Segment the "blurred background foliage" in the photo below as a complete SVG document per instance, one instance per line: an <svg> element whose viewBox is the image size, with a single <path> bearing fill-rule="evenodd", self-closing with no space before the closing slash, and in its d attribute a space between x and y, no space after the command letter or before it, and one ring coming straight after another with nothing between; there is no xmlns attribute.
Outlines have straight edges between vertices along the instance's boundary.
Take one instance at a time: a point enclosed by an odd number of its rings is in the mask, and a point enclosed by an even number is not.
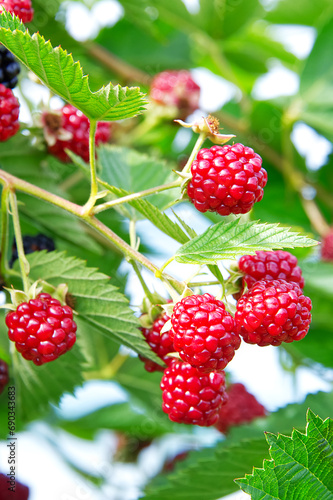
<svg viewBox="0 0 333 500"><path fill-rule="evenodd" d="M153 75L167 69L190 69L198 83L212 81L215 86L202 91L215 96L205 108L205 101L195 117L212 112L218 117L224 132L237 134L236 140L252 147L262 156L269 178L263 201L255 205L250 218L302 228L320 241L333 224L333 158L330 143L333 138L333 5L331 0L201 0L190 2L178 0L135 0L70 2L34 0L35 17L29 28L30 32L38 31L55 46L59 44L80 61L85 73L89 74L93 91L110 81L124 85L137 85L147 92ZM159 374L147 374L137 358L121 358L116 345L107 346L107 357L102 343L84 375L84 379L112 379L127 393L127 401L95 409L77 419L66 417L53 407L37 404L39 410L17 421L18 430L25 429L28 422L39 417L49 424L53 443L62 430L84 439L94 439L101 429L110 429L136 439L136 444L154 439L171 433L188 434L192 429L170 423L160 408ZM206 498L212 500L237 490L233 480L261 464L268 452L262 431L290 432L293 427L305 428L305 410L309 406L323 418L332 415L332 393L318 393L301 405L291 405L270 415L267 419L235 430L218 447L195 452L179 465L172 477L155 479L148 489L147 498L197 499L191 484L201 463L202 480L207 482ZM303 365L331 383L333 363L333 333L332 310L333 288L333 263L321 261L320 250L295 250L306 281L305 291L313 301L313 320L310 332L303 341L280 347L282 367L293 372ZM54 208L45 206L32 198L21 196L22 229L24 234L43 232L55 239L57 248L86 260L89 266L96 267L112 277L112 283L125 290L127 274L119 269L123 258L87 233L78 221ZM162 164L168 173L183 164L192 149L195 138L190 131L180 131L169 116L155 113L150 108L143 116L114 125L112 141L118 146L133 148ZM44 148L31 147L29 138L21 135L0 146L0 165L16 175L44 187L57 186L56 192L81 204L86 200L89 185L84 175L78 177L74 165L64 165L47 155ZM84 5L93 19L97 8L111 12L110 26L96 22L90 34L81 29L81 40L74 39L69 16L75 3ZM112 210L104 213L101 219L128 241L126 214ZM26 73L21 81L20 90L30 111L35 112L40 103L30 99L32 84ZM75 471L96 484L103 485L108 479L87 473L64 454L63 458ZM283 89L273 98L262 93L260 84L270 74L273 88ZM209 473L213 467L216 472L227 466L230 473L210 488ZM143 251L156 252L153 239L142 233ZM144 169L150 161L138 154L135 166ZM295 83L291 91L283 92L286 74ZM69 390L82 382L80 374L73 373ZM111 356L122 360L114 371L108 369ZM293 34L299 37L298 49L288 42ZM246 462L243 453L243 438L249 440ZM236 458L231 465L226 458L229 448ZM6 408L2 408L0 418L5 430ZM0 351L5 359L8 355L7 347L1 344ZM312 137L312 150L307 149L307 137ZM24 165L19 152L25 149ZM83 338L83 342L88 341L91 330ZM299 140L300 129L307 132ZM59 401L62 390L54 398Z"/></svg>

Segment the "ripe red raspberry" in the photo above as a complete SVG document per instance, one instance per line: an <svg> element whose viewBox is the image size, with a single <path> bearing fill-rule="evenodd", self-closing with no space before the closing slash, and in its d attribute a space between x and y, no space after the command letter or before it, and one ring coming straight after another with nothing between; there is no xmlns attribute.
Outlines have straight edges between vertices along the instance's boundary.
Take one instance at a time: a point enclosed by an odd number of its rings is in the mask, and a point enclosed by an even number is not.
<svg viewBox="0 0 333 500"><path fill-rule="evenodd" d="M226 403L227 398L225 387L225 377L224 372L212 372L208 374L204 374L188 363L184 363L177 360L173 360L169 367L165 369L161 382L161 388L163 392L163 403L162 407L163 411L169 415L170 420L180 423L191 424L202 426L210 426L216 423L221 405Z"/></svg>
<svg viewBox="0 0 333 500"><path fill-rule="evenodd" d="M322 260L327 261L333 261L333 227L326 235L322 240L321 253Z"/></svg>
<svg viewBox="0 0 333 500"><path fill-rule="evenodd" d="M169 331L165 332L161 335L161 330L165 324L170 318L165 312L155 320L151 328L140 328L147 342L151 348L162 360L167 366L172 362L172 357L168 356L169 353L174 352L173 342L169 335ZM145 369L149 372L160 371L164 371L164 368L156 363L140 355L140 359L145 362Z"/></svg>
<svg viewBox="0 0 333 500"><path fill-rule="evenodd" d="M62 306L58 300L45 293L41 293L36 298L20 304L15 311L8 313L6 317L6 324L9 329L8 335L10 340L16 343L16 348L22 355L25 359L33 361L37 366L54 360L71 349L76 340L76 334L77 326L73 319L73 310L68 306Z"/></svg>
<svg viewBox="0 0 333 500"><path fill-rule="evenodd" d="M34 11L32 7L31 0L0 0L0 12L4 10L9 12L18 16L23 23L27 23L32 21L34 13Z"/></svg>
<svg viewBox="0 0 333 500"><path fill-rule="evenodd" d="M207 293L203 295L194 295L184 298L175 305L171 318L174 335L173 339L175 350L179 352L181 358L185 361L196 367L203 372L208 373L214 370L221 370L230 362L240 345L240 338L236 331L236 327L234 319L225 309L224 303L216 299L211 295Z"/></svg>
<svg viewBox="0 0 333 500"><path fill-rule="evenodd" d="M224 216L232 214L243 214L249 212L255 203L260 201L263 197L263 189L267 182L267 172L262 166L262 158L250 148L239 144L219 146L215 145L208 149L204 148L199 151L196 158L193 162L191 168L192 177L187 185L187 193L191 201L200 212L212 211Z"/></svg>
<svg viewBox="0 0 333 500"><path fill-rule="evenodd" d="M19 103L17 99L13 94L11 89L5 87L4 85L0 84L0 141L3 142L7 140L18 132L19 128L19 124L18 120L19 114Z"/></svg>
<svg viewBox="0 0 333 500"><path fill-rule="evenodd" d="M180 112L180 117L186 118L190 114L194 112L199 106L200 88L193 80L189 71L186 70L174 71L165 71L156 75L153 79L150 90L150 97L155 101L163 105L176 107Z"/></svg>
<svg viewBox="0 0 333 500"><path fill-rule="evenodd" d="M227 389L228 399L226 404L221 407L218 420L216 424L217 429L224 434L228 431L230 427L237 426L245 423L249 423L259 417L263 417L267 414L264 406L260 404L254 396L248 392L243 384L238 383L230 385Z"/></svg>
<svg viewBox="0 0 333 500"><path fill-rule="evenodd" d="M283 341L288 343L303 339L308 332L311 320L311 301L309 297L304 296L300 287L294 282L289 283L283 280L260 280L250 289L248 293L244 294L238 302L235 317L238 331L243 338L245 342L261 346L272 345L279 346Z"/></svg>
<svg viewBox="0 0 333 500"><path fill-rule="evenodd" d="M239 270L244 273L243 282L243 289L246 283L249 289L258 281L263 279L267 280L282 279L288 282L296 282L302 289L304 286L304 279L302 276L302 270L297 264L297 258L288 252L279 250L280 251L257 251L255 255L243 255L239 261Z"/></svg>
<svg viewBox="0 0 333 500"><path fill-rule="evenodd" d="M15 479L13 482L13 487L15 483L15 491L9 490L10 485L10 479L8 475L2 474L0 472L0 500L28 500L29 496L29 488L21 483Z"/></svg>
<svg viewBox="0 0 333 500"><path fill-rule="evenodd" d="M2 393L5 387L8 383L9 381L8 366L6 362L0 359L0 394Z"/></svg>
<svg viewBox="0 0 333 500"><path fill-rule="evenodd" d="M43 114L42 119L45 137L48 144L48 151L62 161L67 162L71 161L64 149L68 149L82 158L85 162L89 162L89 119L80 111L71 105L67 104L58 112L47 112ZM102 143L106 143L110 137L110 124L105 122L99 122L96 129L95 142L96 146Z"/></svg>

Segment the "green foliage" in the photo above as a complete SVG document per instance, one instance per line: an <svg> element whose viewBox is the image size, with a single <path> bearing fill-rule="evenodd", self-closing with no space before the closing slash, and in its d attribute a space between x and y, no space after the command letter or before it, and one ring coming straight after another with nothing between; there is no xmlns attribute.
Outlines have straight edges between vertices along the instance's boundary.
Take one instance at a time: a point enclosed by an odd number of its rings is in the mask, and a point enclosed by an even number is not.
<svg viewBox="0 0 333 500"><path fill-rule="evenodd" d="M227 223L222 222L210 227L201 235L184 244L176 253L176 261L183 263L213 263L219 260L226 259L231 259L246 254L253 254L258 250L267 250L313 246L317 244L314 240L290 231L290 229L282 227L277 224L262 224L255 222L240 223L240 219L236 219Z"/></svg>
<svg viewBox="0 0 333 500"><path fill-rule="evenodd" d="M244 479L240 479L236 481L245 492L250 494L253 500L264 498L274 498L282 500L301 498L318 498L328 500L333 498L332 456L333 436L333 420L329 418L323 420L309 410L307 416L308 422L305 435L294 429L290 438L281 434L277 436L273 434L267 434L266 438L269 445L271 460L264 461L263 469L254 468L252 475L246 475Z"/></svg>
<svg viewBox="0 0 333 500"><path fill-rule="evenodd" d="M55 93L82 111L88 118L101 121L110 121L128 118L136 115L144 109L145 102L138 88L131 88L109 85L94 93L90 91L88 77L84 76L79 63L74 63L73 57L60 47L53 48L50 42L46 42L44 38L37 33L31 36L19 19L3 11L0 15L0 41L45 84Z"/></svg>

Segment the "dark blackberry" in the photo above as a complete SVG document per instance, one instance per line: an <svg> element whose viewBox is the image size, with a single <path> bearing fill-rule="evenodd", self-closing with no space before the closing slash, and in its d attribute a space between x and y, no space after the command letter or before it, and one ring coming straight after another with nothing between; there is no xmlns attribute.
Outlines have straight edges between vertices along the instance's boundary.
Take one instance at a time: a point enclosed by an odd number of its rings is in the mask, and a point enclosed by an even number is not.
<svg viewBox="0 0 333 500"><path fill-rule="evenodd" d="M55 245L53 240L49 237L45 235L40 233L40 234L32 236L28 235L23 236L24 253L27 254L43 250L51 251L55 250ZM12 250L12 257L10 263L11 268L13 264L18 257L18 254L16 245L16 241L14 239Z"/></svg>
<svg viewBox="0 0 333 500"><path fill-rule="evenodd" d="M4 46L0 45L0 83L6 87L12 89L17 85L18 81L18 75L20 72L20 65L15 59L14 55L8 50Z"/></svg>

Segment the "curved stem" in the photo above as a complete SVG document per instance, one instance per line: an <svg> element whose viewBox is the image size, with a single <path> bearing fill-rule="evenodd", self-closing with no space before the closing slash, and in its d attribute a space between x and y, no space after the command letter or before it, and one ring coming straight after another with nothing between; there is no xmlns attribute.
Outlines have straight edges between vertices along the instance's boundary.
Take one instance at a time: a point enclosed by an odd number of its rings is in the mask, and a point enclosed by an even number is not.
<svg viewBox="0 0 333 500"><path fill-rule="evenodd" d="M152 303L154 303L154 300L152 294L149 289L141 274L139 266L136 261L132 259L129 261L133 268L133 269L137 276L139 280L144 292L146 296L150 301ZM131 219L130 224L130 239L131 247L135 249L137 246L137 238L136 234L135 221Z"/></svg>
<svg viewBox="0 0 333 500"><path fill-rule="evenodd" d="M96 231L110 242L128 258L133 259L141 264L154 274L160 270L152 262L139 252L134 249L109 228L96 218L86 213L83 207L73 203L43 189L31 184L24 180L18 178L0 169L0 183L7 185L12 189L20 191L50 203L63 209L81 219L83 222ZM185 284L168 275L163 275L161 279L166 280L181 294L185 288Z"/></svg>
<svg viewBox="0 0 333 500"><path fill-rule="evenodd" d="M207 133L205 132L201 132L197 140L189 158L187 162L182 171L183 174L189 173L190 171L191 166L198 152L201 148L203 144L207 137Z"/></svg>
<svg viewBox="0 0 333 500"><path fill-rule="evenodd" d="M24 291L27 293L30 287L28 275L30 270L30 267L25 255L24 250L23 242L20 225L16 194L13 190L9 190L9 198L14 229L17 250L18 254L18 258L20 267Z"/></svg>
<svg viewBox="0 0 333 500"><path fill-rule="evenodd" d="M166 190L175 188L180 187L181 183L180 179L164 185L151 188L122 197L99 205L95 207L92 211L93 214L96 214L120 204L135 200L141 198Z"/></svg>
<svg viewBox="0 0 333 500"><path fill-rule="evenodd" d="M8 245L8 222L9 218L8 209L8 199L10 190L8 186L4 186L2 191L1 202L1 238L0 261L0 273L2 277L5 277L8 273L7 261Z"/></svg>
<svg viewBox="0 0 333 500"><path fill-rule="evenodd" d="M91 185L91 189L90 196L85 206L83 207L84 213L89 214L93 208L96 202L98 191L98 184L96 172L96 160L95 141L95 137L97 126L97 120L90 120L89 141L89 151L90 165Z"/></svg>

